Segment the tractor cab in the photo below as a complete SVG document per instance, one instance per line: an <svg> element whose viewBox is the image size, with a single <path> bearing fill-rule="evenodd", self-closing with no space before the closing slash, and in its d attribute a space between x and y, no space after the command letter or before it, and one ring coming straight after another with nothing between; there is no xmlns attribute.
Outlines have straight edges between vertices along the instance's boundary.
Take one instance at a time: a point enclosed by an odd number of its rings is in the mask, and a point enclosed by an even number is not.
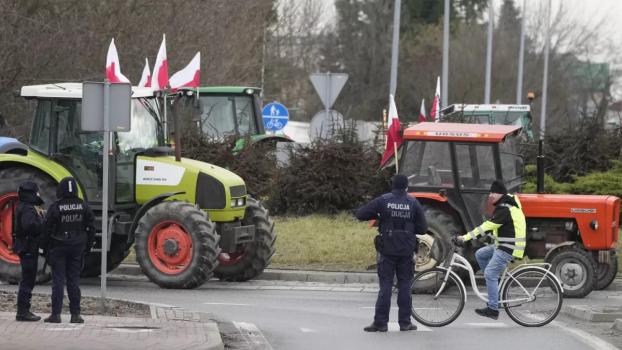
<svg viewBox="0 0 622 350"><path fill-rule="evenodd" d="M103 141L103 133L81 131L81 106L82 83L64 83L62 84L26 86L22 88L21 95L27 99L38 99L30 136L30 148L40 155L51 159L65 167L79 182L84 192L84 197L91 203L102 203L102 185L103 163L102 159ZM161 119L152 88L133 88L131 108L131 131L113 133L112 138L114 157L111 163L114 167L113 171L115 182L115 202L119 204L134 202L135 176L135 157L140 152L164 145Z"/></svg>
<svg viewBox="0 0 622 350"><path fill-rule="evenodd" d="M251 87L244 87L226 86L222 87L212 86L213 87L183 88L177 91L176 97L179 97L177 111L179 118L181 130L192 128L199 131L202 135L209 139L220 140L232 137L236 139L236 151L244 146L245 139L250 137L252 142L268 140L288 142L292 140L282 135L272 135L266 134L260 108L260 89ZM173 104L169 104L169 112L172 112Z"/></svg>
<svg viewBox="0 0 622 350"><path fill-rule="evenodd" d="M518 192L521 186L521 178L523 171L523 159L516 152L519 141L520 126L512 125L494 125L443 123L421 123L407 129L404 133L405 143L402 147L402 153L399 170L401 174L407 175L409 179L409 190L416 193L417 197L429 197L440 198L451 203L454 208L466 208L458 214L469 229L479 225L483 220L487 210L485 206L490 187L493 181L497 179L503 181L510 192Z"/></svg>

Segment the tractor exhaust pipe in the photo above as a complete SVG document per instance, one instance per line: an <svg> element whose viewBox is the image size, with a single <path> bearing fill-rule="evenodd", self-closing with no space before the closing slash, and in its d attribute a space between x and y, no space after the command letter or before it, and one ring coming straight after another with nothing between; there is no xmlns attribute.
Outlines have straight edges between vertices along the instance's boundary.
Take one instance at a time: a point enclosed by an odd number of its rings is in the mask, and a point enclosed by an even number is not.
<svg viewBox="0 0 622 350"><path fill-rule="evenodd" d="M543 145L543 141L541 138L538 142L538 146L537 167L537 193L539 194L543 194L544 192L544 162Z"/></svg>
<svg viewBox="0 0 622 350"><path fill-rule="evenodd" d="M180 102L181 96L180 94L177 94L176 98L175 98L172 110L173 112L173 128L175 147L174 146L175 156L175 160L179 163L181 160L181 139L179 123L178 117L179 111L178 113L179 108L178 106Z"/></svg>

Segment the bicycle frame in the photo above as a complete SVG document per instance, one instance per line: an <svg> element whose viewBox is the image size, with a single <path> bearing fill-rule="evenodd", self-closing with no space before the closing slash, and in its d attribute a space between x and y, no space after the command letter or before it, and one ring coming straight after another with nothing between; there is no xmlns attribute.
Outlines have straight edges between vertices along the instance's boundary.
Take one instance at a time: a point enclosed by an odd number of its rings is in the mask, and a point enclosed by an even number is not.
<svg viewBox="0 0 622 350"><path fill-rule="evenodd" d="M511 280L513 280L518 284L525 294L525 298L506 300L499 300L499 304L503 305L505 304L530 302L535 299L534 295L542 283L543 279L540 280L531 293L524 287L522 283L514 278L513 273L519 269L526 267L536 268L545 274L551 276L561 286L561 284L557 276L549 271L551 265L547 263L535 263L531 264L525 264L508 271L508 268L504 269L499 285L499 293L507 283ZM463 257L458 254L454 253L448 265L450 267L440 267L447 270L448 272L445 276L441 285L434 298L437 299L444 289L450 274L455 274L452 267L458 267L466 270L469 274L472 289L478 298L485 302L488 302L488 295L480 292L475 278L475 274L469 262ZM465 293L464 297L466 301L466 287L460 278L456 278L462 286ZM547 267L546 269L541 266Z"/></svg>

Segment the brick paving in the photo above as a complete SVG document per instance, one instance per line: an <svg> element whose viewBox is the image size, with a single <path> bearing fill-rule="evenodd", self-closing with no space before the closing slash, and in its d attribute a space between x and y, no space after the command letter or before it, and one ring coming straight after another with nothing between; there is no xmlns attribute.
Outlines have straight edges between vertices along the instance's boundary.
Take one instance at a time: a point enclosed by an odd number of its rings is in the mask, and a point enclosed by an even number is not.
<svg viewBox="0 0 622 350"><path fill-rule="evenodd" d="M15 313L0 313L0 348L4 350L16 350L39 349L54 350L147 349L151 350L164 349L170 350L179 349L222 349L222 342L218 333L218 326L212 322L201 322L201 316L195 313L174 309L170 310L157 308L156 312L161 314L162 318L155 319L143 318L97 316L84 316L86 323L78 325L68 323L70 315L62 315L63 323L59 324L49 324L42 321L36 322L15 322Z"/></svg>

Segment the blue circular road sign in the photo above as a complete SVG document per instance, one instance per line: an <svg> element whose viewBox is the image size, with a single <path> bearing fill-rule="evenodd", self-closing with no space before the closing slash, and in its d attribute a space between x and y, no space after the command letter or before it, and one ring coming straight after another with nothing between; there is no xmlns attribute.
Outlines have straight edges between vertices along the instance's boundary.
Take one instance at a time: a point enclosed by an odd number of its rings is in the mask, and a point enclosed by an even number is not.
<svg viewBox="0 0 622 350"><path fill-rule="evenodd" d="M289 112L285 106L277 102L273 102L268 104L263 107L262 114L264 125L265 130L274 132L283 129L287 123L289 119Z"/></svg>

